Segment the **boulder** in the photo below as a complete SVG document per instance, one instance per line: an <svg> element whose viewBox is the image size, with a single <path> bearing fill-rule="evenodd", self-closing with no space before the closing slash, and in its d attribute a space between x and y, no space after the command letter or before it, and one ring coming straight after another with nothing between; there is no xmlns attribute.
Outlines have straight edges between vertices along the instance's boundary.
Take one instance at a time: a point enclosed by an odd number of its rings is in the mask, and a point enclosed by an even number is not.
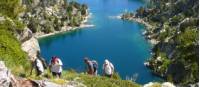
<svg viewBox="0 0 200 87"><path fill-rule="evenodd" d="M64 84L57 84L49 81L39 80L38 81L34 81L36 82L40 85L38 86L45 87L85 87L87 86L79 82L75 81L66 81L66 83Z"/></svg>
<svg viewBox="0 0 200 87"><path fill-rule="evenodd" d="M3 61L0 61L0 87L11 87L9 86L13 87L14 86L15 87L16 85L16 81L14 77L11 73L9 69L8 71L8 69L5 65Z"/></svg>
<svg viewBox="0 0 200 87"><path fill-rule="evenodd" d="M142 87L176 87L173 83L167 82L160 83L154 82L150 82L146 84Z"/></svg>
<svg viewBox="0 0 200 87"><path fill-rule="evenodd" d="M35 37L31 37L31 38L23 43L22 42L22 46L21 46L23 51L27 52L28 54L28 58L29 56L30 60L36 60L34 59L38 57L37 56L38 50L40 53L40 49L38 41Z"/></svg>
<svg viewBox="0 0 200 87"><path fill-rule="evenodd" d="M26 26L24 30L21 34L17 35L18 40L22 42L24 42L28 40L33 36L32 31L28 28Z"/></svg>
<svg viewBox="0 0 200 87"><path fill-rule="evenodd" d="M164 87L175 87L174 84L173 84L169 82L164 82L164 84L163 82L161 86Z"/></svg>

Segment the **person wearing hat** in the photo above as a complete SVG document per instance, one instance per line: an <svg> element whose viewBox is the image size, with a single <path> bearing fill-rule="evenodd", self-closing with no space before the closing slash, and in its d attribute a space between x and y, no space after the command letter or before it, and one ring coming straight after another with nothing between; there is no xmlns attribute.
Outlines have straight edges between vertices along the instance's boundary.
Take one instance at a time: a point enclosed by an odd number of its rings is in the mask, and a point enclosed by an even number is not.
<svg viewBox="0 0 200 87"><path fill-rule="evenodd" d="M114 68L113 64L106 59L105 60L103 66L103 75L107 77L111 78L114 72Z"/></svg>

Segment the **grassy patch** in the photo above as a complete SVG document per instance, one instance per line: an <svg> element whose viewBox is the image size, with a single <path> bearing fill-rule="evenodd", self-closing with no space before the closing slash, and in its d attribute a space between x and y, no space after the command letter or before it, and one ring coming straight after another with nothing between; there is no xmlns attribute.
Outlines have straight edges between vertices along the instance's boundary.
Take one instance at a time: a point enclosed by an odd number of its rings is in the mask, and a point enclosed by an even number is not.
<svg viewBox="0 0 200 87"><path fill-rule="evenodd" d="M78 81L84 84L88 87L139 87L141 86L135 83L130 81L124 80L113 78L110 79L110 78L99 76L94 76L88 75L84 73L77 74L79 73L69 71L65 71L62 76L63 78L64 79L69 80L73 80Z"/></svg>
<svg viewBox="0 0 200 87"><path fill-rule="evenodd" d="M0 60L6 61L5 62L6 66L7 66L11 69L12 73L17 74L15 75L26 74L24 73L30 69L30 64L27 59L27 55L21 50L21 47L19 41L8 31L0 26L0 33L1 31L0 36ZM5 25L4 27L6 27Z"/></svg>

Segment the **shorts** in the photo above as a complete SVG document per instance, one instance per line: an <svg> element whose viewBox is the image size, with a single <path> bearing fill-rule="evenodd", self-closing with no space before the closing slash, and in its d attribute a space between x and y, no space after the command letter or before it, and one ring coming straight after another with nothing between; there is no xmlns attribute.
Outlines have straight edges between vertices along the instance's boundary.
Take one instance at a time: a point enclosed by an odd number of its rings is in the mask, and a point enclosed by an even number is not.
<svg viewBox="0 0 200 87"><path fill-rule="evenodd" d="M61 77L61 72L52 72L53 77L54 76L57 76Z"/></svg>
<svg viewBox="0 0 200 87"><path fill-rule="evenodd" d="M105 76L111 78L112 76L112 74L109 75L105 74Z"/></svg>

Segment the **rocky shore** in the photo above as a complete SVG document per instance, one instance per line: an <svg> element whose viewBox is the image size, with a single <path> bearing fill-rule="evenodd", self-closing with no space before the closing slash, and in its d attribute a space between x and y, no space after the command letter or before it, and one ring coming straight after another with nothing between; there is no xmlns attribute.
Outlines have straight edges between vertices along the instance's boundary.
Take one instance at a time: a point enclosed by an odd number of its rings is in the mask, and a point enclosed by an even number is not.
<svg viewBox="0 0 200 87"><path fill-rule="evenodd" d="M155 26L154 26L149 23L144 20L146 19L136 17L134 16L127 17L123 17L123 15L119 15L121 16L117 16L117 18L125 20L128 20L136 22L143 24L146 28L144 32L142 33L146 38L152 45L156 45L159 41L154 38L152 38L153 36L152 32L154 32L151 30L155 28Z"/></svg>
<svg viewBox="0 0 200 87"><path fill-rule="evenodd" d="M50 33L38 32L34 33L34 36L37 38L41 38L54 35L65 32L69 32L74 30L81 29L89 27L93 27L96 26L92 24L88 24L88 19L90 19L92 15L92 13L91 13L84 18L86 19L82 21L80 25L81 26L76 27L66 26L61 27L60 31L55 31Z"/></svg>

